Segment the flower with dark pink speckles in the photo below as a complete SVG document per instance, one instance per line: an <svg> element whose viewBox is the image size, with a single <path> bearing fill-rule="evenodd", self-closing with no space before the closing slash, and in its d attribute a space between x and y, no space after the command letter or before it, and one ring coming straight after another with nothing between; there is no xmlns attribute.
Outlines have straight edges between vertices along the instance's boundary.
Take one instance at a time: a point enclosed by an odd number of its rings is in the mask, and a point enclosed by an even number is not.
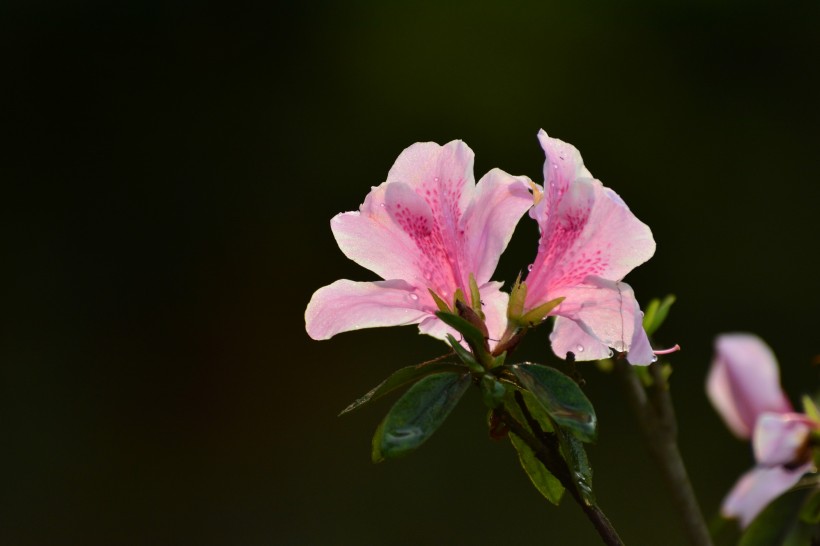
<svg viewBox="0 0 820 546"><path fill-rule="evenodd" d="M631 364L647 364L656 360L642 325L642 315L632 289L620 280L632 269L646 261L655 253L655 243L649 227L637 219L620 197L593 177L583 164L580 153L572 145L550 137L542 129L537 136L546 155L544 167L544 187L529 215L539 223L540 235L538 252L525 280L527 287L525 311L559 297L566 298L551 314L557 315L551 339L553 351L561 358L573 351L577 360L592 360L606 358L612 354L610 348L626 353Z"/></svg>
<svg viewBox="0 0 820 546"><path fill-rule="evenodd" d="M372 189L358 211L342 213L332 219L331 228L342 252L349 258L385 279L373 282L337 281L315 292L305 312L307 333L314 339L327 339L341 332L370 327L418 324L421 332L442 339L454 332L434 315L438 309L430 290L451 303L458 289L469 299L471 274L477 283L490 337L497 340L505 329L508 295L500 291L501 283L490 281L501 254L506 247L521 216L533 205L527 178L512 176L498 169L491 170L476 185L473 175L473 152L464 142L456 140L442 146L431 142L414 144L400 154L387 176L387 181Z"/></svg>

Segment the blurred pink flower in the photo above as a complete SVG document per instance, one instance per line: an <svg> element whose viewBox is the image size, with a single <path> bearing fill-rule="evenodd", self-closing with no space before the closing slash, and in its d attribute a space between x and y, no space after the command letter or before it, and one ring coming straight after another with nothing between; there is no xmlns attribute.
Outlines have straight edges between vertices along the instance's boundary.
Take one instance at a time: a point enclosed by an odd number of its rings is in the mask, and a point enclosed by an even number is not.
<svg viewBox="0 0 820 546"><path fill-rule="evenodd" d="M628 352L627 358L631 364L648 364L656 359L642 325L642 314L631 287L620 281L632 269L648 260L654 254L655 244L650 228L635 217L620 197L593 177L583 164L580 153L571 144L549 137L542 129L537 136L546 155L543 194L530 211L530 216L538 222L540 231L538 253L525 280L527 287L526 309L532 309L552 299L562 296L566 298L551 314L557 315L551 339L553 351L562 359L570 350L578 360L595 360L611 356L610 347L620 352Z"/></svg>
<svg viewBox="0 0 820 546"><path fill-rule="evenodd" d="M473 274L478 284L490 337L497 340L505 329L508 295L500 291L501 284L490 279L520 217L531 207L533 200L526 178L512 176L498 169L491 170L475 185L473 174L473 152L464 142L456 140L443 146L430 142L413 144L400 154L387 176L387 181L372 189L358 211L338 214L331 221L331 228L341 250L347 257L386 280L371 282L338 281L315 291L305 313L307 333L314 339L327 339L341 332L371 327L418 324L421 332L442 339L449 333L455 333L434 315L437 308L428 288L451 304L458 288L470 299L469 276Z"/></svg>
<svg viewBox="0 0 820 546"><path fill-rule="evenodd" d="M750 334L725 334L717 338L715 345L716 353L707 381L706 387L709 398L732 432L740 438L752 440L757 466L743 475L724 500L721 511L725 517L738 518L744 528L773 500L796 484L805 473L812 470L811 454L807 444L811 430L819 425L803 414L796 413L780 387L778 365L770 348L759 338Z"/></svg>

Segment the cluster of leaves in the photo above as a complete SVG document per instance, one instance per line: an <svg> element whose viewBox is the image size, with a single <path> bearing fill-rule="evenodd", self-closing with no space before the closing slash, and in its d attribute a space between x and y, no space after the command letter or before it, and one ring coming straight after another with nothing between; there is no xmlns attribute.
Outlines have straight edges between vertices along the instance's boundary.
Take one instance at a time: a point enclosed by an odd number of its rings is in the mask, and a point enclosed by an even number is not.
<svg viewBox="0 0 820 546"><path fill-rule="evenodd" d="M521 464L537 489L550 501L557 504L567 489L580 502L593 506L592 473L583 444L595 441L597 421L593 406L573 379L554 368L528 362L506 363L507 352L501 344L490 351L479 304L474 308L466 303L466 299L457 295L452 309L434 295L439 303L438 318L460 333L466 347L452 336L448 337L453 353L428 362L400 369L345 409L343 415L401 387L411 385L395 403L379 425L372 440L372 460L378 462L407 455L421 446L441 425L472 384L479 388L488 410L488 427L493 438L508 437L516 450ZM540 310L546 316L552 307ZM472 301L480 301L474 294Z"/></svg>

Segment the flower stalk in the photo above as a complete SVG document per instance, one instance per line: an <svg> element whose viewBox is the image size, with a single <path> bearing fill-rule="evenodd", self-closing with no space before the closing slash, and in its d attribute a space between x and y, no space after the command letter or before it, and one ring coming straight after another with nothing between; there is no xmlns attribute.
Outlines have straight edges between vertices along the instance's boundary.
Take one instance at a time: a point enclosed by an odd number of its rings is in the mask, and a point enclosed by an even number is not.
<svg viewBox="0 0 820 546"><path fill-rule="evenodd" d="M660 366L653 363L648 368L653 381L647 393L631 366L626 361L618 359L614 364L614 371L620 382L630 405L638 421L650 453L659 468L681 522L688 543L694 546L712 546L712 540L697 501L677 444L677 427L674 409L668 389L668 384Z"/></svg>

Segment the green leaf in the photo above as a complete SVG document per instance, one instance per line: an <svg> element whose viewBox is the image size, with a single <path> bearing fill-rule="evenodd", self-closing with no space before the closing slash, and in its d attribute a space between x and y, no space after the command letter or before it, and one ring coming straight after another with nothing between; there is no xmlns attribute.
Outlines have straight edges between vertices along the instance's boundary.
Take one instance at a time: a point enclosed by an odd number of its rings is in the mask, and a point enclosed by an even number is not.
<svg viewBox="0 0 820 546"><path fill-rule="evenodd" d="M565 434L559 429L555 431L558 435L561 452L568 466L577 489L584 501L589 506L593 506L596 502L594 492L592 486L592 470L587 457L584 446L579 439L572 435Z"/></svg>
<svg viewBox="0 0 820 546"><path fill-rule="evenodd" d="M491 409L495 408L503 403L508 389L500 382L491 375L487 374L487 375L482 376L480 384L483 400L486 406Z"/></svg>
<svg viewBox="0 0 820 546"><path fill-rule="evenodd" d="M441 311L437 311L436 316L441 320L462 334L467 341L474 347L483 347L485 343L485 338L478 328L463 318L454 314Z"/></svg>
<svg viewBox="0 0 820 546"><path fill-rule="evenodd" d="M406 384L431 374L446 371L464 373L465 369L462 365L449 362L432 361L399 369L378 385L346 407L339 415L340 416L352 411Z"/></svg>
<svg viewBox="0 0 820 546"><path fill-rule="evenodd" d="M816 403L807 395L803 395L802 400L804 411L809 418L815 421L820 422L820 410L819 412Z"/></svg>
<svg viewBox="0 0 820 546"><path fill-rule="evenodd" d="M592 404L573 380L554 368L527 363L513 365L508 367L524 387L529 390L537 401L554 422L565 428L583 442L590 442L595 439L597 419Z"/></svg>
<svg viewBox="0 0 820 546"><path fill-rule="evenodd" d="M799 487L780 496L767 506L752 522L743 534L738 546L807 546L811 544L812 533L816 530L816 526L802 522L800 518L801 508L812 490L811 488Z"/></svg>
<svg viewBox="0 0 820 546"><path fill-rule="evenodd" d="M509 437L518 454L519 460L522 467L537 490L548 500L553 504L558 505L565 490L558 479L550 473L538 459L533 451L524 441L514 434L510 434Z"/></svg>
<svg viewBox="0 0 820 546"><path fill-rule="evenodd" d="M396 402L377 429L372 442L372 457L374 462L400 457L414 451L436 431L459 401L471 383L471 375L467 373L443 372L425 377L416 383Z"/></svg>
<svg viewBox="0 0 820 546"><path fill-rule="evenodd" d="M670 294L661 301L657 299L652 299L646 309L643 320L643 326L649 336L658 330L665 320L672 305L676 300L675 296Z"/></svg>
<svg viewBox="0 0 820 546"><path fill-rule="evenodd" d="M802 521L809 524L820 524L820 490L815 490L811 496L805 503L801 509L800 516Z"/></svg>

